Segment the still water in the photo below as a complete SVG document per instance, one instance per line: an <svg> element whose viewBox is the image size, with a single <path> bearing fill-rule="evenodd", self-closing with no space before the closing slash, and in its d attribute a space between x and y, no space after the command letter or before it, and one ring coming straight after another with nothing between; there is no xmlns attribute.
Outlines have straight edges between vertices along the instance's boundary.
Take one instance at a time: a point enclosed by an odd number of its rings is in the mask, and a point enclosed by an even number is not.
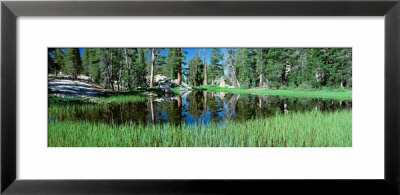
<svg viewBox="0 0 400 195"><path fill-rule="evenodd" d="M304 98L287 98L278 96L233 94L229 93L217 92L196 91L187 94L168 97L147 97L145 101L113 104L87 104L65 105L57 105L57 109L50 105L49 111L49 120L70 120L114 123L119 124L128 122L143 123L155 123L190 124L201 123L206 124L210 122L215 122L220 123L227 120L240 121L261 117L266 117L293 112L301 112L314 110L318 110L328 112L345 109L351 110L352 106L352 101L328 100Z"/></svg>

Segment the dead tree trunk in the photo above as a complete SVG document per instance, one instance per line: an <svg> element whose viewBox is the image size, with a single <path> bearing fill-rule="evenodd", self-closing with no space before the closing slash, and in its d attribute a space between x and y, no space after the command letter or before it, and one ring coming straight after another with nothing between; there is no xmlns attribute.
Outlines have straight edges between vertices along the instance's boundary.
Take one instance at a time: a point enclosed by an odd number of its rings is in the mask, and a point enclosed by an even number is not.
<svg viewBox="0 0 400 195"><path fill-rule="evenodd" d="M117 76L119 76L118 81L118 91L122 90L122 85L121 81L122 73L122 68L120 63L119 75Z"/></svg>
<svg viewBox="0 0 400 195"><path fill-rule="evenodd" d="M153 96L150 96L149 100L150 102L151 116L151 121L154 122L155 118L154 110L153 103Z"/></svg>
<svg viewBox="0 0 400 195"><path fill-rule="evenodd" d="M181 123L182 121L182 98L179 94L177 97L177 111L178 123Z"/></svg>
<svg viewBox="0 0 400 195"><path fill-rule="evenodd" d="M125 56L126 64L126 68L128 72L128 89L131 89L131 82L132 84L130 72L131 69L128 61L127 48L125 48Z"/></svg>
<svg viewBox="0 0 400 195"><path fill-rule="evenodd" d="M182 69L181 65L182 66L181 62L182 58L181 60L182 56L182 50L180 47L178 50L178 56L179 58L177 70L177 81L178 83L176 84L180 85L182 80L182 76L181 73L182 75L181 70L182 72L181 67Z"/></svg>
<svg viewBox="0 0 400 195"><path fill-rule="evenodd" d="M236 88L236 87L240 87L240 84L236 76L236 74L233 65L233 60L234 56L229 54L228 50L226 48L224 49L226 54L225 56L225 60L227 72L227 76L230 81L231 84Z"/></svg>
<svg viewBox="0 0 400 195"><path fill-rule="evenodd" d="M203 59L204 63L204 78L203 85L207 86L207 67L206 56L205 47L204 50L202 51L204 51L203 55L204 61Z"/></svg>
<svg viewBox="0 0 400 195"><path fill-rule="evenodd" d="M204 104L203 105L203 115L204 113L203 122L205 123L207 111L207 91L203 91Z"/></svg>
<svg viewBox="0 0 400 195"><path fill-rule="evenodd" d="M152 48L151 51L151 62L150 77L150 87L153 87L154 68L155 58L155 52L154 50L156 49Z"/></svg>
<svg viewBox="0 0 400 195"><path fill-rule="evenodd" d="M113 67L112 62L113 57L112 54L112 50L110 50L110 64L108 72L109 70L109 78L108 78L112 89L114 92L114 81L112 79L112 65Z"/></svg>

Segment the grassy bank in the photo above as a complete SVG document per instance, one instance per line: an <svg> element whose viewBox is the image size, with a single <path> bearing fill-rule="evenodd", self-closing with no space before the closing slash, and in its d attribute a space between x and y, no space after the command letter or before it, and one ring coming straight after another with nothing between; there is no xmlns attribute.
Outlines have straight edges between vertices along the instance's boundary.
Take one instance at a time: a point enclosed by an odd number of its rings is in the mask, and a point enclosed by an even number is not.
<svg viewBox="0 0 400 195"><path fill-rule="evenodd" d="M132 102L145 101L146 99L147 98L143 95L114 95L116 96L102 97L92 98L91 101L93 101L95 103L123 103Z"/></svg>
<svg viewBox="0 0 400 195"><path fill-rule="evenodd" d="M48 146L51 147L352 147L352 115L351 111L322 112L319 111L291 113L262 119L249 120L243 123L237 123L229 121L223 125L210 123L208 126L202 125L185 125L177 126L166 124L152 124L154 125L128 123L123 125L117 125L102 123L97 123L73 121L50 121L48 128Z"/></svg>
<svg viewBox="0 0 400 195"><path fill-rule="evenodd" d="M352 100L352 92L350 91L323 90L300 89L290 90L281 90L259 89L253 89L231 88L224 88L213 85L208 86L201 86L194 89L197 90L203 90L219 92L235 93L242 94L246 94L269 95L274 95L287 97L302 98L314 98L329 99L348 100Z"/></svg>
<svg viewBox="0 0 400 195"><path fill-rule="evenodd" d="M139 94L122 94L116 95L118 94L114 95L110 95L101 97L93 97L89 98L85 97L58 97L51 95L48 96L48 101L50 105L55 104L59 104L88 103L97 103L101 104L108 103L123 103L132 102L145 101L146 99L145 95Z"/></svg>

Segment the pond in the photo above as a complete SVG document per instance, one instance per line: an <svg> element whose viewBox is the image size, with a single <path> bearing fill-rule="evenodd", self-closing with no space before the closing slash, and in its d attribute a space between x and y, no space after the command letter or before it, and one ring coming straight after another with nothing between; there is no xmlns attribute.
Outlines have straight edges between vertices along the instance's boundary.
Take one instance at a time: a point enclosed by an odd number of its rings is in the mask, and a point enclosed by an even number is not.
<svg viewBox="0 0 400 195"><path fill-rule="evenodd" d="M236 94L220 92L194 91L187 94L173 96L155 97L149 96L143 101L120 103L98 104L53 104L49 106L49 121L56 121L70 120L79 121L102 122L117 124L133 122L136 123L153 123L190 124L200 123L205 124L211 122L222 123L227 120L237 121L238 122L261 117L269 117L278 114L284 114L292 112L301 112L315 110L319 110L325 112L329 112L346 109L351 111L352 107L352 101L330 100L303 98L288 98L276 96L240 94Z"/></svg>

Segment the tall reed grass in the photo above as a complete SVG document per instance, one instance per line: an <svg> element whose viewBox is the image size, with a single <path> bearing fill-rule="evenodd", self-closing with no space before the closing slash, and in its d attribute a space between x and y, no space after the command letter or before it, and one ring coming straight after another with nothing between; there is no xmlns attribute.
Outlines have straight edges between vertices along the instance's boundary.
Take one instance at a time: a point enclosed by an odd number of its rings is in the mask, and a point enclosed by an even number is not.
<svg viewBox="0 0 400 195"><path fill-rule="evenodd" d="M144 124L126 123L121 125L80 121L49 121L48 134L48 146L51 147L352 147L352 112L347 110L331 112L316 111L281 114L272 117L249 120L242 123L227 121L223 124L211 123L206 125L200 124L193 125L149 124Z"/></svg>

